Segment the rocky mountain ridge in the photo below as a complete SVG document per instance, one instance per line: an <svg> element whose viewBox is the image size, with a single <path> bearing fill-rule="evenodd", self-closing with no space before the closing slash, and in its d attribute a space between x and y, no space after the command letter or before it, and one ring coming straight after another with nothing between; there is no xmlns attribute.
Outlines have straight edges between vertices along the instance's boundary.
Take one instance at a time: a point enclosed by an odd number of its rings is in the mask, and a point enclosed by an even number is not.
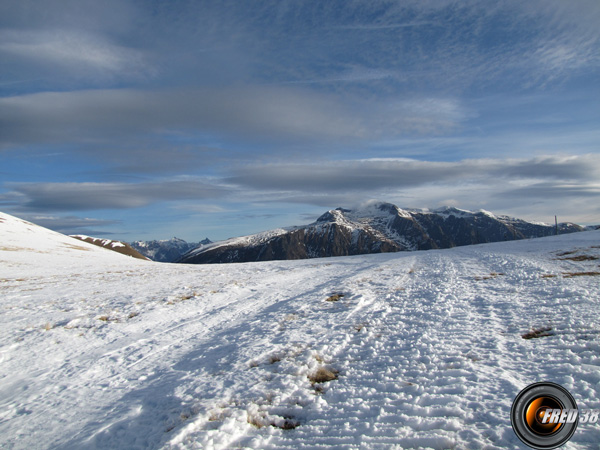
<svg viewBox="0 0 600 450"><path fill-rule="evenodd" d="M459 246L549 236L556 233L554 225L530 222L506 216L498 216L486 211L473 212L450 207L442 208L434 211L401 209L392 204L379 202L354 210L339 208L326 212L310 225L277 229L257 234L214 243L191 250L176 262L197 264L243 262L313 258L364 254L449 248ZM559 234L582 231L584 227L569 223L561 223L558 227Z"/></svg>
<svg viewBox="0 0 600 450"><path fill-rule="evenodd" d="M114 251L121 254L139 259L148 260L150 259L148 258L136 250L131 246L124 242L115 240L98 238L88 236L84 235L70 235L70 237L107 249Z"/></svg>

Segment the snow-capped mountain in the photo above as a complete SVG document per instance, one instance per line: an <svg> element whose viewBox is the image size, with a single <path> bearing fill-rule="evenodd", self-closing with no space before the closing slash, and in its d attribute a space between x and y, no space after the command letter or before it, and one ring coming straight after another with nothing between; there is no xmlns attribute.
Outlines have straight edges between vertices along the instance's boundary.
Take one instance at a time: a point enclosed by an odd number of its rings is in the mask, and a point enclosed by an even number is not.
<svg viewBox="0 0 600 450"><path fill-rule="evenodd" d="M182 239L175 237L168 240L136 241L131 243L131 246L144 256L154 261L163 262L173 262L181 258L184 254L193 249L201 247L212 243L208 238L198 243L189 243Z"/></svg>
<svg viewBox="0 0 600 450"><path fill-rule="evenodd" d="M505 216L498 216L486 211L473 212L450 207L434 210L403 210L392 204L379 202L354 210L340 208L326 212L313 223L303 226L277 229L249 236L231 239L196 248L181 258L178 262L187 263L219 263L298 259L404 251L438 249L475 244L548 236L555 234L555 226L541 223L534 223ZM578 224L561 223L558 230L560 234L584 230Z"/></svg>
<svg viewBox="0 0 600 450"><path fill-rule="evenodd" d="M108 239L96 238L84 235L70 235L70 237L95 245L101 247L111 250L124 255L133 257L139 259L150 260L148 258L133 248L128 244L121 241L112 240Z"/></svg>

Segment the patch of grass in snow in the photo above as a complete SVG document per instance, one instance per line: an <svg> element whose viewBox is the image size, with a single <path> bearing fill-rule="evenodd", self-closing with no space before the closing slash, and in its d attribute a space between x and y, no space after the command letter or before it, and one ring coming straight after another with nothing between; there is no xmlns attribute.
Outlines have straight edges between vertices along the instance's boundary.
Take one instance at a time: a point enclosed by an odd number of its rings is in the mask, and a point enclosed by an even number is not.
<svg viewBox="0 0 600 450"><path fill-rule="evenodd" d="M491 272L489 275L480 276L476 276L475 275L474 280L479 281L487 280L496 278L499 276L504 276L504 273Z"/></svg>
<svg viewBox="0 0 600 450"><path fill-rule="evenodd" d="M225 417L225 415L224 411L220 410L221 411L212 411L209 416L208 419L209 423L210 422L222 421Z"/></svg>
<svg viewBox="0 0 600 450"><path fill-rule="evenodd" d="M121 322L121 320L117 317L113 315L103 315L96 317L96 319L105 322Z"/></svg>
<svg viewBox="0 0 600 450"><path fill-rule="evenodd" d="M317 370L308 375L308 379L310 380L312 384L323 383L335 380L338 378L338 371L334 369L329 369L325 367L319 367Z"/></svg>
<svg viewBox="0 0 600 450"><path fill-rule="evenodd" d="M88 248L86 248L81 246L69 244L63 244L62 246L65 248L73 250L84 251L92 251Z"/></svg>
<svg viewBox="0 0 600 450"><path fill-rule="evenodd" d="M563 272L563 277L565 278L569 278L583 276L600 276L600 272L592 271L588 272Z"/></svg>
<svg viewBox="0 0 600 450"><path fill-rule="evenodd" d="M552 331L552 327L540 327L542 328L533 329L529 332L526 333L521 336L524 339L531 339L545 337L554 335L555 334L550 331Z"/></svg>
<svg viewBox="0 0 600 450"><path fill-rule="evenodd" d="M176 296L169 296L166 300L166 304L169 305L173 305L183 301L186 301L200 296L201 294L195 292L191 294L184 294Z"/></svg>
<svg viewBox="0 0 600 450"><path fill-rule="evenodd" d="M600 259L599 257L588 255L583 254L583 255L572 256L570 257L556 258L559 260L563 260L578 261L576 262L583 261L594 261Z"/></svg>
<svg viewBox="0 0 600 450"><path fill-rule="evenodd" d="M345 294L341 293L335 293L337 294L333 294L326 299L326 301L331 302L339 301L339 300L345 296Z"/></svg>

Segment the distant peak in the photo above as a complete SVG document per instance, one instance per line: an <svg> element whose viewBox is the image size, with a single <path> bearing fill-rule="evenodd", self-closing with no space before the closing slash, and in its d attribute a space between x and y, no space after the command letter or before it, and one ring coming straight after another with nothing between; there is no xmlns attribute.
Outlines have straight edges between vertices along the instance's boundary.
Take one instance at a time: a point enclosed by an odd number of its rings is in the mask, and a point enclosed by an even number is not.
<svg viewBox="0 0 600 450"><path fill-rule="evenodd" d="M338 209L328 211L317 218L316 222L320 223L325 222L332 222L342 217L345 212L349 212L349 210L346 210L342 208L336 208Z"/></svg>
<svg viewBox="0 0 600 450"><path fill-rule="evenodd" d="M446 205L439 207L432 211L435 212L447 212L468 213L472 213L472 211L467 210L458 208L454 206Z"/></svg>
<svg viewBox="0 0 600 450"><path fill-rule="evenodd" d="M388 202L379 201L375 200L370 200L359 205L353 209L354 212L371 211L378 211L376 210L387 212L394 212L398 210L397 206Z"/></svg>
<svg viewBox="0 0 600 450"><path fill-rule="evenodd" d="M369 218L388 218L396 216L406 217L410 216L409 212L399 208L395 205L387 202L375 201L369 201L350 209L340 207L329 211L320 216L317 220L317 222L330 222L351 221Z"/></svg>

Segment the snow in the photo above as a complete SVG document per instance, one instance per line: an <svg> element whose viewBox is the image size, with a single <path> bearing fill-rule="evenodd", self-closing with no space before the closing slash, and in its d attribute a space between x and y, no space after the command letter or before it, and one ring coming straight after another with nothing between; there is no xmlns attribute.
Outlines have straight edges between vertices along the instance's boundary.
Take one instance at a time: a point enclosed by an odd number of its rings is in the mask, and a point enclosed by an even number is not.
<svg viewBox="0 0 600 450"><path fill-rule="evenodd" d="M267 241L272 238L279 236L295 229L297 227L289 227L285 228L279 228L251 235L232 238L225 240L216 242L212 242L208 244L201 244L196 248L187 253L187 257L204 252L210 249L214 249L225 246L239 246L258 245Z"/></svg>
<svg viewBox="0 0 600 450"><path fill-rule="evenodd" d="M435 209L432 213L436 214L445 218L452 216L463 218L469 218L474 216L475 214L474 212L454 207L447 206L437 209ZM479 211L495 219L496 216L484 210Z"/></svg>
<svg viewBox="0 0 600 450"><path fill-rule="evenodd" d="M546 380L561 384L573 394L580 408L600 408L600 278L591 274L599 272L600 230L546 238L464 247L446 250L307 260L207 266L163 264L129 258L0 214L0 447L18 449L316 449L525 449L511 429L509 414L513 398L529 383ZM565 449L594 449L600 439L600 425L580 425ZM552 327L551 336L525 340L520 335L539 327ZM309 379L323 367L337 378L316 384Z"/></svg>

